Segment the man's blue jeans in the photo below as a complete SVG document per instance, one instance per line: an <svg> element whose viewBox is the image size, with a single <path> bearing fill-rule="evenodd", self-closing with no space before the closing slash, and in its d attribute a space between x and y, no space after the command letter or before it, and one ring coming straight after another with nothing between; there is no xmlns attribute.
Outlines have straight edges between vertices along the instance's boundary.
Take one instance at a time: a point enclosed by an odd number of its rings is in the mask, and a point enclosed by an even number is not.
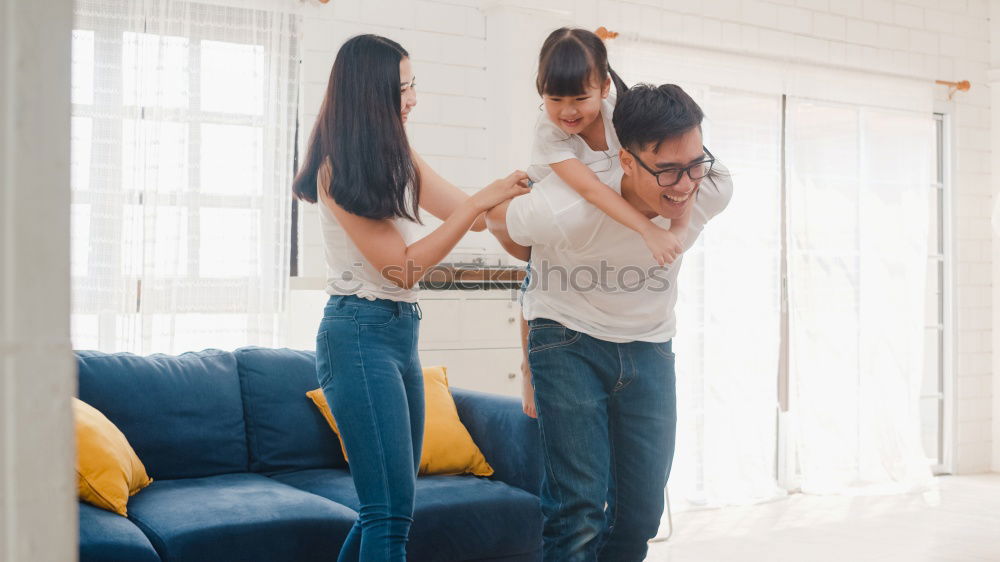
<svg viewBox="0 0 1000 562"><path fill-rule="evenodd" d="M642 561L647 551L647 541L656 535L664 506L664 491L673 457L676 425L675 364L671 341L660 343L641 342L613 343L594 338L547 319L530 320L529 356L544 457L542 493L544 560L555 562L569 562L602 560L619 562Z"/></svg>
<svg viewBox="0 0 1000 562"><path fill-rule="evenodd" d="M330 296L317 336L317 375L342 437L348 457L350 470L361 505L359 516L342 547L338 560L342 562L403 562L414 506L415 479L420 460L424 421L424 383L417 348L420 315L418 305L381 299L371 301L352 296Z"/></svg>

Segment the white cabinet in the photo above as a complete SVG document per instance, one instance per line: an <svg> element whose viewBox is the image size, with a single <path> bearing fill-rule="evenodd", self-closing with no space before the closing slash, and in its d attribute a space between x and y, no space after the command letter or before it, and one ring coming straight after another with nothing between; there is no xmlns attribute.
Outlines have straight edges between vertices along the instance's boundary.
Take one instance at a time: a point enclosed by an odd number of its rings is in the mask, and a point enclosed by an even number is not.
<svg viewBox="0 0 1000 562"><path fill-rule="evenodd" d="M497 290L493 291L443 291L428 295L429 291L422 292L421 305L424 314L421 326L420 349L453 349L515 347L519 346L519 305L511 300L509 291Z"/></svg>
<svg viewBox="0 0 1000 562"><path fill-rule="evenodd" d="M516 397L520 397L520 368L521 358L519 349L503 349L427 350L421 350L420 355L422 365L427 366L443 365L447 367L449 386Z"/></svg>
<svg viewBox="0 0 1000 562"><path fill-rule="evenodd" d="M512 396L520 396L520 371L521 355L519 325L520 307L513 299L511 290L479 290L475 291L424 291L421 296L423 319L421 323L420 354L422 365L445 365L448 369L449 381L452 386Z"/></svg>

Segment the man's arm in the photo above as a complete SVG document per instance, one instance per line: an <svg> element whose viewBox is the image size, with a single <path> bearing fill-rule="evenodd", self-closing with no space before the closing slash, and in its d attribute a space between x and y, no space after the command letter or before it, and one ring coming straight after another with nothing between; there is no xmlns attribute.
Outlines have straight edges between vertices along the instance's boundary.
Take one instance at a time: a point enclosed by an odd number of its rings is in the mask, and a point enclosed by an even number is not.
<svg viewBox="0 0 1000 562"><path fill-rule="evenodd" d="M561 218L554 213L549 198L536 186L528 193L492 208L487 214L487 227L509 253L516 258L527 261L531 254L531 247L557 245L565 241L565 236L559 224ZM544 189L549 190L551 196L560 186L547 180ZM574 200L586 204L583 200L566 185L565 190ZM558 177L550 175L557 183L562 184Z"/></svg>
<svg viewBox="0 0 1000 562"><path fill-rule="evenodd" d="M528 261L531 251L530 247L521 245L517 243L511 238L507 225L507 212L511 201L505 201L505 202L492 208L487 214L486 219L486 223L489 230L497 239L505 250L512 256L523 261Z"/></svg>

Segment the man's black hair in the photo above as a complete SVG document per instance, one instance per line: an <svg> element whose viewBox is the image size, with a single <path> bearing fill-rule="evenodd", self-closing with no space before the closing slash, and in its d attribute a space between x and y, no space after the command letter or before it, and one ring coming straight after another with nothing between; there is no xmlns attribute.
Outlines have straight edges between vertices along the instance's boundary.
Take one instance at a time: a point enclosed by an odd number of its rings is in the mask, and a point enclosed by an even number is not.
<svg viewBox="0 0 1000 562"><path fill-rule="evenodd" d="M673 139L681 136L693 128L701 126L704 115L698 104L679 86L672 84L656 86L648 84L636 84L625 91L619 93L613 116L613 123L620 142L623 147L634 152L639 152L648 148L656 151L664 140Z"/></svg>

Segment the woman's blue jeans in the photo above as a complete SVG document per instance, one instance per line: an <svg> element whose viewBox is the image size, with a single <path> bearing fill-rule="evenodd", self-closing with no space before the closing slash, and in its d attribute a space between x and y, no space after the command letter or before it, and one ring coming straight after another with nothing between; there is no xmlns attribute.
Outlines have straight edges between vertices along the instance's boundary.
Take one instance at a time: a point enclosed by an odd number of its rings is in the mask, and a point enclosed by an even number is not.
<svg viewBox="0 0 1000 562"><path fill-rule="evenodd" d="M420 314L419 305L382 299L366 300L356 296L330 296L317 336L317 376L343 439L353 480L361 504L359 516L341 549L338 562L401 562L406 560L405 550L413 515L415 480L420 461L424 420L424 384L417 349Z"/></svg>
<svg viewBox="0 0 1000 562"><path fill-rule="evenodd" d="M610 343L570 329L549 319L530 320L529 357L543 451L544 468L541 498L544 521L544 559L549 562L640 561L646 557L647 541L656 535L664 506L664 491L673 458L676 422L675 361L671 342L656 343L646 342Z"/></svg>

